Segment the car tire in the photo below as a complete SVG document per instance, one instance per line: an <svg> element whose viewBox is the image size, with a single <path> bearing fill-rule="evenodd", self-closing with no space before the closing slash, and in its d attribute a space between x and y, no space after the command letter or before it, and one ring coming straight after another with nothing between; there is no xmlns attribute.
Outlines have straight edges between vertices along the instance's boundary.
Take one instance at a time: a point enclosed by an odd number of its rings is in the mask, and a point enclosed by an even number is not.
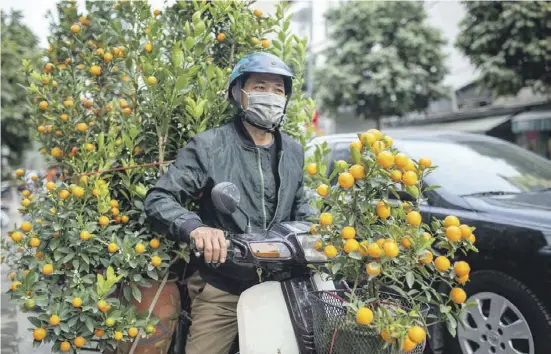
<svg viewBox="0 0 551 354"><path fill-rule="evenodd" d="M511 341L516 349L521 353L539 354L548 352L551 341L551 318L550 309L546 308L542 302L526 285L514 278L504 273L490 270L484 270L472 273L470 282L464 287L468 297L467 302L475 300L481 305L467 309L465 313L482 313L483 317L479 317L480 326L476 326L468 320L475 318L467 314L466 329L461 329L459 323L456 337L454 339L445 328L447 347L446 353L461 354L467 354L468 351L461 348L460 341L466 346L471 346L473 342L478 343L470 348L477 349L476 345L487 347L480 353L509 353L514 352L507 344L510 338L514 338L517 334L511 334L513 327L508 330L501 321L513 323L522 331L522 322L525 321L524 329L528 328L529 332L525 330L524 333L529 333L532 341L524 339L520 340L516 339ZM505 309L500 316L493 318L499 318L499 324L496 328L496 321L491 321L492 314L497 314L487 305L495 303L494 308L501 307ZM468 338L479 338L478 341L471 342ZM468 328L477 328L474 330L468 331Z"/></svg>

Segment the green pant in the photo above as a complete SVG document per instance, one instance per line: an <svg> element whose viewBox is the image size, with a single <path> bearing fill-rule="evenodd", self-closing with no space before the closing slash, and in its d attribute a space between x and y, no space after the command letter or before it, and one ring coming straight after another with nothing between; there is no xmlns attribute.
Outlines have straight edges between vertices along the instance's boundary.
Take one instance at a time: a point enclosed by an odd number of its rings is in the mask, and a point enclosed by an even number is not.
<svg viewBox="0 0 551 354"><path fill-rule="evenodd" d="M230 349L238 331L236 310L239 296L222 291L205 282L200 276L198 271L188 279L188 290L191 301L191 311L192 323L190 328L186 346L186 354L227 354Z"/></svg>

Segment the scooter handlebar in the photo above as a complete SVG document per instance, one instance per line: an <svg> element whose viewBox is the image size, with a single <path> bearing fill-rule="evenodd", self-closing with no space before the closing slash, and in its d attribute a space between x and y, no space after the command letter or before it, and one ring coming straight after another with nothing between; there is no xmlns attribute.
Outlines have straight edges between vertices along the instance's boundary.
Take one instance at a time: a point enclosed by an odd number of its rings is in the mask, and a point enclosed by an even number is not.
<svg viewBox="0 0 551 354"><path fill-rule="evenodd" d="M231 234L225 231L224 230L224 235L226 240L227 248L227 258L231 259L235 262L243 261L247 256L248 252L247 243L246 241L237 240L231 237ZM204 251L198 249L196 245L195 240L191 239L191 249L194 253L197 258L202 258ZM213 264L217 265L217 263L213 263Z"/></svg>
<svg viewBox="0 0 551 354"><path fill-rule="evenodd" d="M288 241L282 238L261 240L245 240L225 231L224 234L228 244L227 253L227 259L235 263L242 263L275 262L280 262L289 261L293 259L296 251L294 246ZM191 247L196 257L200 258L204 252L196 247L194 240L192 240ZM215 266L219 265L216 263L211 263Z"/></svg>

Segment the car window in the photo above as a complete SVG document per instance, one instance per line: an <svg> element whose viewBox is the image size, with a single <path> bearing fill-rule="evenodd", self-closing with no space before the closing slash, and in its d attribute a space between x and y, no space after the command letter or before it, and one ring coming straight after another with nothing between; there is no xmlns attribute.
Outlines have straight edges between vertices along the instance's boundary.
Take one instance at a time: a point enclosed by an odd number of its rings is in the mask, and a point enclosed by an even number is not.
<svg viewBox="0 0 551 354"><path fill-rule="evenodd" d="M352 161L351 158L350 147L350 143L337 143L332 146L332 150L333 152L331 158L333 161L344 160L349 162Z"/></svg>
<svg viewBox="0 0 551 354"><path fill-rule="evenodd" d="M398 144L400 149L416 159L425 156L430 157L437 168L432 174L431 179L451 193L458 195L465 195L495 191L516 193L520 192L537 191L551 187L551 162L540 157L533 153L509 143L497 140L465 139L459 141L427 141L401 140Z"/></svg>

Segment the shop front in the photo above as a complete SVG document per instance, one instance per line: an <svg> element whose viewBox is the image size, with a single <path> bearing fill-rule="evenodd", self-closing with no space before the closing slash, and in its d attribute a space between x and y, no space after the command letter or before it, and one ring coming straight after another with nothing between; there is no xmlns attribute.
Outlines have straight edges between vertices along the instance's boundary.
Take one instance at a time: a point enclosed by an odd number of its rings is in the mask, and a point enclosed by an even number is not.
<svg viewBox="0 0 551 354"><path fill-rule="evenodd" d="M551 159L551 109L549 108L544 110L532 110L519 113L512 118L512 130L516 137L516 143L521 146L540 155Z"/></svg>

